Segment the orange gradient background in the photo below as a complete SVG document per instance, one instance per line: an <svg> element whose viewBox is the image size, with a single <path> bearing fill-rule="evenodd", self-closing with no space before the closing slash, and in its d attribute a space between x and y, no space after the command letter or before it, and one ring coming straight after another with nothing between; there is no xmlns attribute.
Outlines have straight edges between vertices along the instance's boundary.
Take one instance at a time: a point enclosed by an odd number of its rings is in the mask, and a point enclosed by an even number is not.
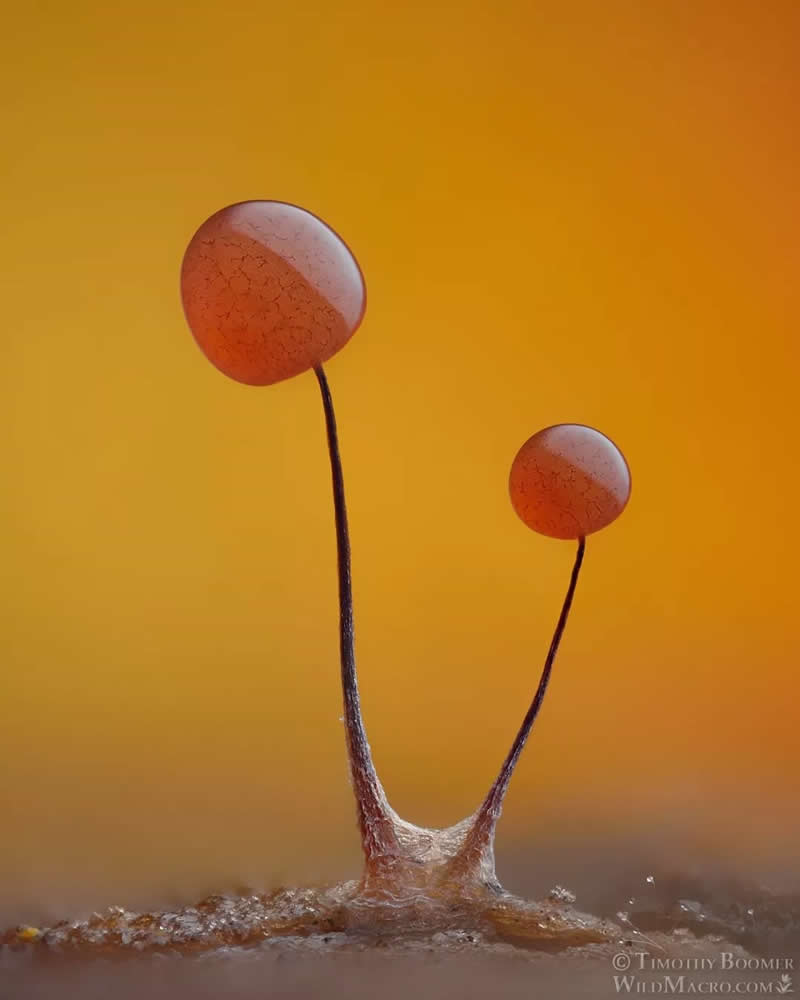
<svg viewBox="0 0 800 1000"><path fill-rule="evenodd" d="M506 496L509 465L521 443L540 427L567 420L596 426L621 446L633 472L633 497L621 520L589 540L584 572L546 706L511 788L500 830L497 859L534 856L544 842L577 837L589 855L595 840L650 836L754 870L798 868L797 572L800 148L798 129L800 11L794 2L573 2L424 4L203 2L190 7L82 1L14 7L3 37L2 452L2 654L0 879L5 922L120 902L133 905L237 886L345 877L358 871L358 847L345 763L338 678L333 520L321 406L312 374L260 390L228 381L201 356L181 315L177 272L194 229L222 205L248 198L286 199L321 215L352 246L368 281L365 324L327 368L338 411L353 536L357 645L367 730L390 801L408 820L443 826L472 811L488 787L530 699L568 580L574 545L535 536L517 519Z"/></svg>

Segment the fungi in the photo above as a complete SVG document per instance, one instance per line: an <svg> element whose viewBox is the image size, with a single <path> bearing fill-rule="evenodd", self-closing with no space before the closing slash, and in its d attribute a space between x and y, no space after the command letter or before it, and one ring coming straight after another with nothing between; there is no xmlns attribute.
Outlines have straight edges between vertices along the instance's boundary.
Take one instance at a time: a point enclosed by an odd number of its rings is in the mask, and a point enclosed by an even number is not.
<svg viewBox="0 0 800 1000"><path fill-rule="evenodd" d="M173 913L130 914L116 906L87 920L43 930L22 927L0 936L0 944L115 951L129 947L194 951L231 943L250 944L268 937L388 930L409 936L449 929L475 929L505 940L549 949L619 939L621 928L566 908L563 891L547 904L529 903L503 890L495 874L493 839L507 786L542 703L573 598L585 550L585 536L613 522L627 503L631 480L623 456L608 438L586 426L563 424L540 431L523 444L512 465L509 485L513 506L524 522L538 533L579 542L567 593L534 697L498 775L478 810L447 829L425 829L401 819L390 805L374 767L361 713L355 661L350 549L342 467L333 402L323 364L347 343L363 319L366 295L361 270L345 243L319 218L296 206L274 201L249 201L227 207L209 218L192 238L182 262L181 289L186 318L199 347L220 371L245 385L268 385L313 369L321 392L331 469L337 545L340 623L340 656L347 748L365 861L362 879L323 889L289 890L237 898L217 896Z"/></svg>
<svg viewBox="0 0 800 1000"><path fill-rule="evenodd" d="M495 873L493 846L495 828L510 778L542 703L572 601L585 549L585 536L611 522L627 503L630 479L624 457L607 437L583 425L560 425L542 430L525 443L513 463L510 481L511 500L518 514L532 529L551 537L580 539L570 583L536 693L499 774L480 808L471 816L444 830L426 829L404 821L392 810L374 767L361 713L355 661L350 549L342 467L332 397L322 364L349 340L364 316L365 294L363 278L355 258L334 231L310 212L281 202L251 201L227 207L209 218L195 234L185 254L182 271L182 296L188 324L205 355L225 374L246 384L265 385L314 369L321 390L331 467L337 543L340 614L340 654L347 746L365 862L360 889L363 896L396 898L424 891L432 898L460 898L474 893L502 891Z"/></svg>

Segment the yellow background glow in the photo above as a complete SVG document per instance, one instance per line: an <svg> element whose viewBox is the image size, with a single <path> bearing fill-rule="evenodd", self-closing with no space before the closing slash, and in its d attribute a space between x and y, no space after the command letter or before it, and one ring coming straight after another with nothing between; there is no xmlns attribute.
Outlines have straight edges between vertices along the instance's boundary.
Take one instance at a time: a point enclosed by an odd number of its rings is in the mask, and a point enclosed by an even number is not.
<svg viewBox="0 0 800 1000"><path fill-rule="evenodd" d="M409 820L441 826L463 817L484 795L530 699L567 582L574 546L533 535L516 518L506 495L509 464L522 442L537 429L563 420L595 425L619 444L632 467L633 498L620 521L588 541L587 561L548 700L507 798L499 849L535 850L539 838L653 829L754 865L797 856L797 457L800 7L790 2L537 2L424 4L205 2L188 5L42 2L9 10L3 30L3 175L2 549L0 871L6 917L201 891L353 874L359 859L339 715L333 520L321 408L312 374L260 390L227 381L198 352L180 310L177 273L186 242L209 213L242 198L281 198L317 212L352 246L368 281L364 326L327 367L339 418L353 537L357 649L367 730L390 801Z"/></svg>

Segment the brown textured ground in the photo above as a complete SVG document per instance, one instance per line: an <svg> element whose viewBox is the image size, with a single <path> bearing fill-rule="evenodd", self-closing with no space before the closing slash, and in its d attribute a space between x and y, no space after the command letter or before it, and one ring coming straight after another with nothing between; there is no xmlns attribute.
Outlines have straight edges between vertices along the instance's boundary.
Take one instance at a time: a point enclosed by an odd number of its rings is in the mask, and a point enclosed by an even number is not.
<svg viewBox="0 0 800 1000"><path fill-rule="evenodd" d="M574 909L569 892L556 888L543 903L530 903L508 894L455 906L424 898L363 900L354 881L325 889L279 890L270 894L220 895L172 912L132 913L120 907L48 928L11 927L0 938L0 999L5 1000L107 1000L210 998L307 997L442 997L618 996L614 956L646 954L695 965L686 982L713 981L718 971L697 971L696 959L719 963L721 952L741 957L797 954L798 900L739 885L709 889L675 878L659 880L659 889L644 878L642 895L631 910L618 912L613 920L587 916ZM736 980L778 981L774 972L737 972ZM689 888L704 899L687 898Z"/></svg>
<svg viewBox="0 0 800 1000"><path fill-rule="evenodd" d="M338 934L269 939L250 948L226 947L183 956L176 953L144 954L123 963L99 959L35 963L29 951L20 966L6 969L0 995L6 1000L48 1000L52 997L85 1000L151 1000L253 1000L264 997L388 998L486 998L615 996L613 960L617 952L647 949L649 953L693 958L719 955L721 947L743 957L748 954L738 946L724 945L718 937L699 939L690 934L648 936L647 941L627 939L628 944L586 945L555 953L526 949L492 940L473 932L451 931L415 938L367 939Z"/></svg>

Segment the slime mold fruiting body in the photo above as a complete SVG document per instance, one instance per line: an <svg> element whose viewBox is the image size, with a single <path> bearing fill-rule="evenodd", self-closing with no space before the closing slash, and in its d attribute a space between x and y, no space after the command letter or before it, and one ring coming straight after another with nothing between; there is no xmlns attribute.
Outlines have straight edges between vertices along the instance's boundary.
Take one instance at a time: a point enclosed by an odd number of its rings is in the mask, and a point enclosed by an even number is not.
<svg viewBox="0 0 800 1000"><path fill-rule="evenodd" d="M392 810L374 767L361 713L355 664L350 549L342 467L332 396L322 364L348 341L363 317L365 296L362 274L349 249L325 223L301 208L277 202L244 202L219 211L200 227L186 250L182 270L182 295L187 321L201 349L221 371L242 382L262 386L313 368L321 390L331 466L337 541L340 612L340 654L347 746L365 861L362 889L365 894L394 896L418 890L459 899L468 891L501 892L494 865L494 832L510 777L541 705L572 601L584 550L584 535L610 522L623 507L625 461L609 440L590 428L568 425L543 431L524 445L512 468L511 489L514 504L528 525L555 537L580 539L577 559L558 625L535 696L501 772L478 812L446 830L423 829L403 820Z"/></svg>
<svg viewBox="0 0 800 1000"><path fill-rule="evenodd" d="M199 345L215 365L234 378L250 384L266 384L313 368L319 383L324 409L332 474L338 553L341 667L347 746L365 861L361 890L365 895L394 897L424 892L433 897L460 899L471 892L501 893L495 870L493 848L494 832L510 777L541 705L572 600L584 551L584 535L610 522L623 508L625 462L611 443L596 431L574 426L542 432L526 444L514 464L511 488L515 506L529 525L556 537L580 537L577 559L555 635L536 694L500 774L478 812L446 830L424 829L402 820L391 807L374 767L361 714L354 653L350 550L342 468L333 402L322 364L349 339L363 316L365 297L360 269L344 243L320 220L301 209L275 202L248 202L219 211L200 227L187 249L182 270L182 293L187 319Z"/></svg>
<svg viewBox="0 0 800 1000"><path fill-rule="evenodd" d="M577 554L565 599L535 695L497 778L477 812L445 830L426 829L405 821L392 809L374 767L361 712L355 661L350 549L342 467L333 402L323 363L344 346L360 324L366 303L363 277L353 255L332 229L311 213L283 202L243 202L216 213L200 227L187 248L181 273L181 289L186 318L200 348L218 369L242 383L264 386L313 369L321 392L331 467L337 543L340 617L340 654L347 748L365 862L362 879L323 890L291 891L237 901L220 897L173 914L146 914L125 923L124 911L61 932L60 945L118 946L124 928L137 927L145 947L210 947L220 943L250 943L267 937L339 931L406 935L452 929L474 929L498 938L539 947L567 946L618 939L621 929L563 907L563 896L546 905L526 902L502 890L495 871L494 834L509 781L542 704L572 602L585 550L585 536L613 521L626 504L631 484L624 459L607 437L580 425L563 425L540 432L523 445L512 467L510 489L513 505L527 525L542 533L578 541Z"/></svg>

